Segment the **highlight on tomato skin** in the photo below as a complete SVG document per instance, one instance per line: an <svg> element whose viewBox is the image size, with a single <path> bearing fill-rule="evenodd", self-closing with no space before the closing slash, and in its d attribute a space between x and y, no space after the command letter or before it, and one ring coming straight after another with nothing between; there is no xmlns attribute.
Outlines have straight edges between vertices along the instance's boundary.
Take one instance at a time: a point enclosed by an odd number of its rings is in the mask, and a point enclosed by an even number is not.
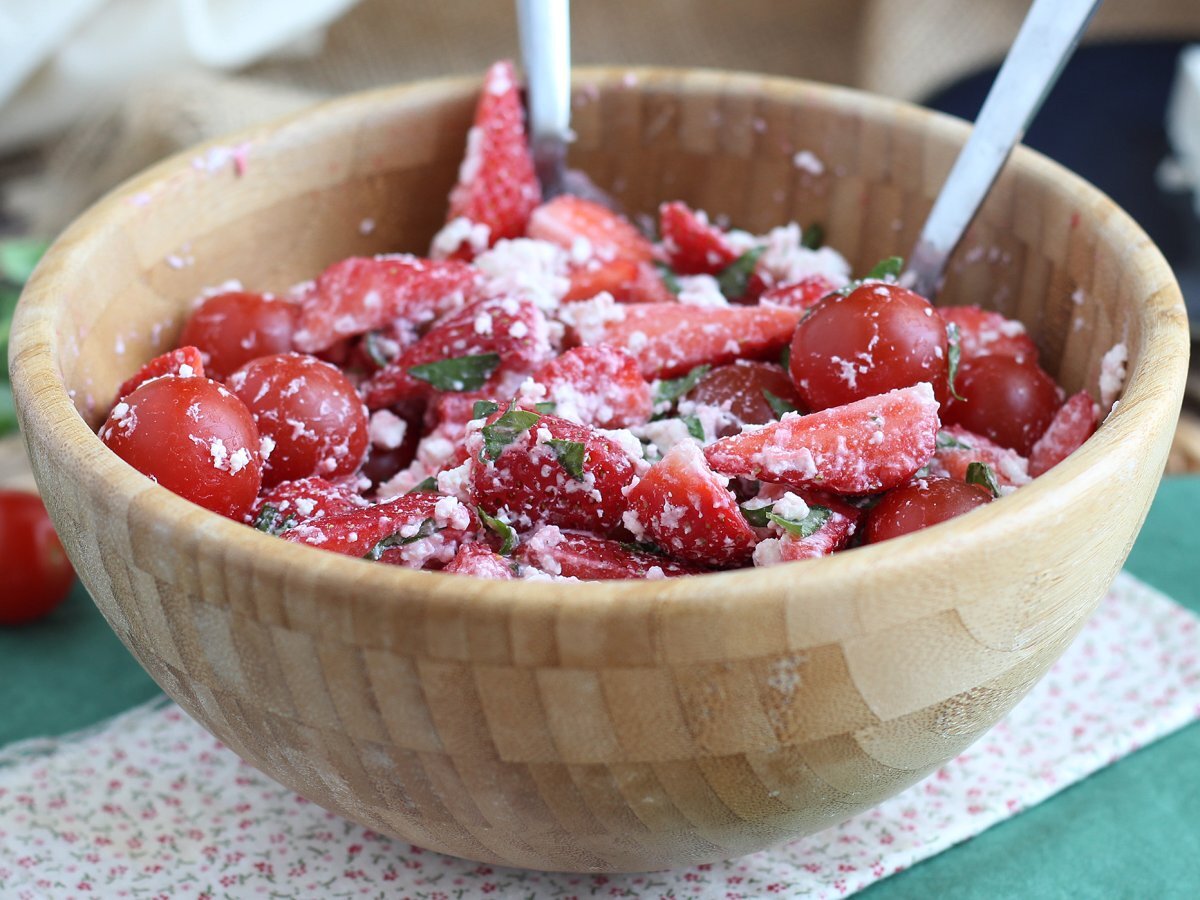
<svg viewBox="0 0 1200 900"><path fill-rule="evenodd" d="M75 573L40 497L30 492L0 489L0 562L4 575L4 588L0 595L0 626L16 626L35 621L49 614L65 600L75 580Z"/></svg>
<svg viewBox="0 0 1200 900"><path fill-rule="evenodd" d="M866 539L868 543L876 543L914 532L948 520L991 502L993 498L990 492L980 485L949 478L931 477L915 479L888 492L867 514Z"/></svg>

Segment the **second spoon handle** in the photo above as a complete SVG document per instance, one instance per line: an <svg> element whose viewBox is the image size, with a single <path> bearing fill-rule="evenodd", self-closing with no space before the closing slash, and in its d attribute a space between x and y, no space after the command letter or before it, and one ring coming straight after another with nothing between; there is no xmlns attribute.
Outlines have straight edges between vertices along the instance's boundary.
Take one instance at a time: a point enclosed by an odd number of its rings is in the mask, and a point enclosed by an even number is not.
<svg viewBox="0 0 1200 900"><path fill-rule="evenodd" d="M971 134L938 195L910 257L908 274L914 291L931 299L937 293L948 258L962 237L1010 153L1041 106L1102 0L1034 0L985 100Z"/></svg>

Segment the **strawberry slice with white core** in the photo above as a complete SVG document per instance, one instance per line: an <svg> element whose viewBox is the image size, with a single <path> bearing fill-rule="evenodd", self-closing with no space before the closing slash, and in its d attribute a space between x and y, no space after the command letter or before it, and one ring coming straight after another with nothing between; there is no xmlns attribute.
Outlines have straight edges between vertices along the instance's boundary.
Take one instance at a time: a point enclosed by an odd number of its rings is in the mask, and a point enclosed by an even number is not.
<svg viewBox="0 0 1200 900"><path fill-rule="evenodd" d="M778 422L718 440L703 451L715 471L728 475L752 478L800 487L809 487L844 495L857 495L887 490L907 480L930 459L935 450L939 408L930 384L923 382L911 387L899 389L805 416L789 413Z"/></svg>

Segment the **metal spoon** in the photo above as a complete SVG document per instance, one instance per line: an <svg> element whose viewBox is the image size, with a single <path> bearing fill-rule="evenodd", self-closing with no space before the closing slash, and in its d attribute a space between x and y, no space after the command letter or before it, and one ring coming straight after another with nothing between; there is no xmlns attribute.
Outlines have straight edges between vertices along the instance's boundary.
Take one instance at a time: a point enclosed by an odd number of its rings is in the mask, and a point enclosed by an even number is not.
<svg viewBox="0 0 1200 900"><path fill-rule="evenodd" d="M939 194L911 254L904 282L921 295L932 299L939 290L949 256L957 246L1015 144L1020 140L1072 53L1101 0L1034 0L985 100L972 131Z"/></svg>

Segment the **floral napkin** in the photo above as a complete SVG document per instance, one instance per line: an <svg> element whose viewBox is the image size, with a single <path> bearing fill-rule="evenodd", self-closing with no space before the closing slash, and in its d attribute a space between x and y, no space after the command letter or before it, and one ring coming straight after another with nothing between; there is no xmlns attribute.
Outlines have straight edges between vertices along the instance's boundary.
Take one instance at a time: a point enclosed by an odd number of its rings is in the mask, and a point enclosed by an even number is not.
<svg viewBox="0 0 1200 900"><path fill-rule="evenodd" d="M960 842L1200 716L1200 619L1124 573L1064 657L1011 714L973 747L920 784L836 828L738 859L653 874L611 875L548 874L474 863L396 842L320 809L252 769L166 700L138 708L82 734L61 739L27 741L0 751L0 895L6 898L163 897L408 897L432 900L519 897L669 897L675 900L844 896Z"/></svg>

